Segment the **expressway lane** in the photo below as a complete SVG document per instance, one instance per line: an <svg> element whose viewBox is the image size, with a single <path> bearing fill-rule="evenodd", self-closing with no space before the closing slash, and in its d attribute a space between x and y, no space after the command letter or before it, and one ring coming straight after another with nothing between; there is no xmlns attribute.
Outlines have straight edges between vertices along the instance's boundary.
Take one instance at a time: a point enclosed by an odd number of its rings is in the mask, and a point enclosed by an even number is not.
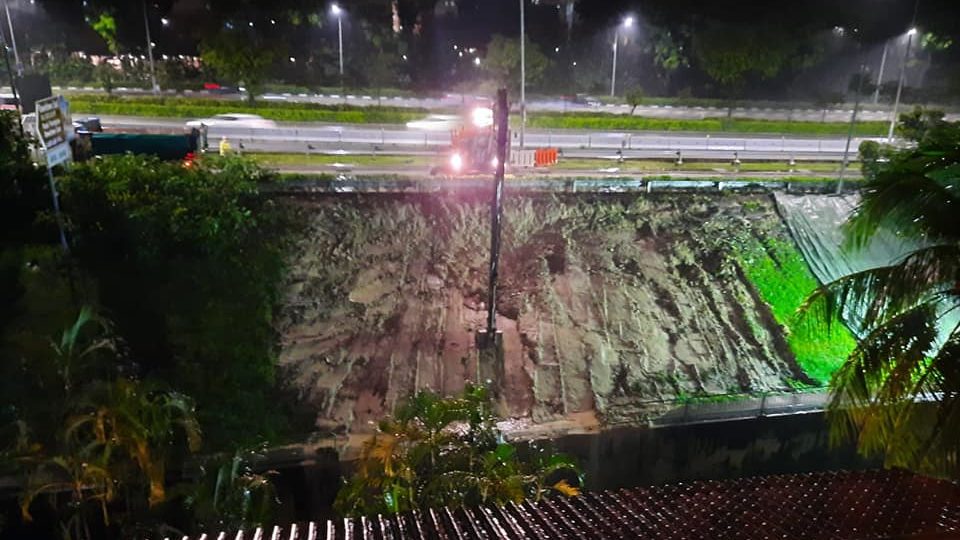
<svg viewBox="0 0 960 540"><path fill-rule="evenodd" d="M594 104L578 103L554 97L541 97L528 100L527 110L531 112L574 113L600 113L670 119L696 119L729 117L734 118L792 121L847 122L852 112L849 104L825 108L807 106L769 103L731 107L666 105L642 104L634 110L627 104ZM455 110L476 99L473 95L448 94L436 97L385 96L379 99L374 95L359 93L335 94L281 93L265 93L258 98L264 101L329 105L374 106L379 104L384 106L427 109L432 111ZM858 117L863 121L889 121L891 117L890 105L878 106L863 104ZM239 94L212 94L206 91L188 91L183 92L182 97L239 101L244 98ZM93 88L55 87L55 91L64 91L68 93L98 94L103 92ZM125 88L114 90L118 94L134 96L151 96L150 92L142 89ZM960 120L960 115L951 110L945 117L950 121ZM169 97L177 97L176 92L169 90L163 93ZM905 105L902 110L908 110L910 106ZM0 92L8 91L0 87Z"/></svg>
<svg viewBox="0 0 960 540"><path fill-rule="evenodd" d="M588 157L617 157L615 153L620 150L625 158L674 158L679 150L685 158L712 159L732 159L735 152L741 159L810 160L841 160L846 142L842 137L813 138L794 137L595 131L559 131L529 130L526 134L527 147L557 147L567 156ZM274 128L210 127L208 135L209 144L213 147L222 136L235 145L242 143L249 150L295 153L345 151L361 153L379 152L384 153L433 152L451 145L450 131L419 131L396 126L310 124L281 124ZM104 127L109 130L178 133L184 131L184 122L180 120L102 116ZM854 157L862 138L852 140L851 152ZM519 143L514 132L513 147L518 149Z"/></svg>

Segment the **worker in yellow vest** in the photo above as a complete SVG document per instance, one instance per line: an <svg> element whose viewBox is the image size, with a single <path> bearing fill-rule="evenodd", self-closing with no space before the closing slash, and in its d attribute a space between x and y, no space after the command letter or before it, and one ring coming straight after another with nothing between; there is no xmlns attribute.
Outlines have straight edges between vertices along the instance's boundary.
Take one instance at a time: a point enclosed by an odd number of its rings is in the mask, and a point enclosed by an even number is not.
<svg viewBox="0 0 960 540"><path fill-rule="evenodd" d="M219 153L221 156L225 156L231 152L231 146L227 138L223 136L219 144Z"/></svg>

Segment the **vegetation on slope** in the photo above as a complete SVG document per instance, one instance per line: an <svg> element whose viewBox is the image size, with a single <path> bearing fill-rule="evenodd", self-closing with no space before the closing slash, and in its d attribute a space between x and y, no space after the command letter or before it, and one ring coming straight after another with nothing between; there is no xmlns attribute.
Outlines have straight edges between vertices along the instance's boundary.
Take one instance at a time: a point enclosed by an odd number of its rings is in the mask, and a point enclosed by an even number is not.
<svg viewBox="0 0 960 540"><path fill-rule="evenodd" d="M763 239L750 236L741 238L736 253L737 262L760 296L770 307L773 315L785 332L787 341L803 371L823 386L830 381L832 375L852 351L856 343L851 333L843 324L832 324L829 329L815 328L800 321L798 311L805 299L819 286L803 258L789 238L767 237Z"/></svg>

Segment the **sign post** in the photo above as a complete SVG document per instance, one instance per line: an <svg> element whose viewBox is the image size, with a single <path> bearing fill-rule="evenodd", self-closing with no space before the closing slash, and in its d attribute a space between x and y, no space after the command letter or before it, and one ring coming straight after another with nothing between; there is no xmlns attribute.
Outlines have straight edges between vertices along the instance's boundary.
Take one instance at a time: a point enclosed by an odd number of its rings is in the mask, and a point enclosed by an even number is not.
<svg viewBox="0 0 960 540"><path fill-rule="evenodd" d="M60 210L59 197L53 172L53 167L71 161L71 152L68 136L72 127L72 123L67 102L61 95L43 99L36 102L37 125L37 135L46 154L48 175L55 217L58 225L61 245L65 252L69 252L62 215Z"/></svg>

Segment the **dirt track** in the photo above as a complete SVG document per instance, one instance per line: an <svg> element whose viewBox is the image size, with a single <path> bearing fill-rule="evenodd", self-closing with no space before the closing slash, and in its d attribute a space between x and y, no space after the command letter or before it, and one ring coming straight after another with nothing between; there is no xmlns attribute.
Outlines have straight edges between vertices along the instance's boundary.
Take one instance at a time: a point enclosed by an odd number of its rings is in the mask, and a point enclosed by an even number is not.
<svg viewBox="0 0 960 540"><path fill-rule="evenodd" d="M505 413L537 424L572 418L603 424L641 422L650 408L642 402L703 393L710 394L787 388L789 379L802 378L779 328L729 256L720 248L723 230L748 227L757 234L785 234L768 198L761 196L670 195L654 196L513 199L507 204L497 326L503 331L506 362L503 398ZM484 204L427 197L405 199L367 196L295 202L309 224L294 257L284 312L279 323L283 377L316 412L320 432L363 432L406 395L419 388L454 394L476 375L474 332L484 326L489 208Z"/></svg>

